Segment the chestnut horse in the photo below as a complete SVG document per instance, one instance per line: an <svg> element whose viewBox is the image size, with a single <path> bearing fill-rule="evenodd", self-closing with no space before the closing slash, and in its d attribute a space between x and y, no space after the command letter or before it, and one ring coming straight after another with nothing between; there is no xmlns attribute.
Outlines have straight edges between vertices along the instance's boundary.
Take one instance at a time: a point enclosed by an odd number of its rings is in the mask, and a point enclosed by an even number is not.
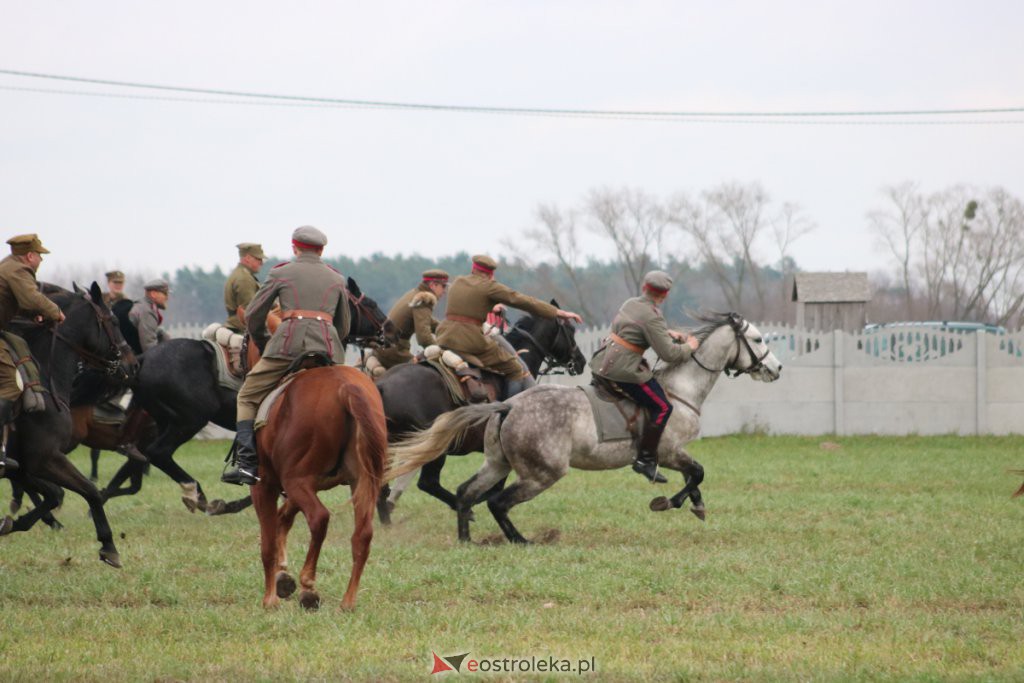
<svg viewBox="0 0 1024 683"><path fill-rule="evenodd" d="M264 608L277 607L280 598L288 598L296 588L294 579L287 572L286 538L298 512L303 512L311 532L306 560L299 577L301 586L300 605L314 611L321 603L315 588L317 562L331 515L316 493L345 483L351 487L355 521L351 542L353 559L351 576L341 607L348 610L354 607L359 581L369 553L373 532L373 517L378 494L383 484L387 457L387 432L381 397L372 381L358 370L342 365L303 370L289 383L269 413L266 425L256 433L261 481L251 487L252 501L260 523L262 560L265 574ZM277 503L282 492L287 496L279 508Z"/></svg>

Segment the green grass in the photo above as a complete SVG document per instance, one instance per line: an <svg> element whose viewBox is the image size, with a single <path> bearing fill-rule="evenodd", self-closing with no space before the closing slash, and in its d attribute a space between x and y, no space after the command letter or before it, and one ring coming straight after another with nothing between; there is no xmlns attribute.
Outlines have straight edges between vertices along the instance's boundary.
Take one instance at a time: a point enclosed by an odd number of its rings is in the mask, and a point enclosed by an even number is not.
<svg viewBox="0 0 1024 683"><path fill-rule="evenodd" d="M341 490L324 495L334 515L320 565L321 612L303 613L293 599L273 613L263 611L257 523L251 510L229 518L187 514L176 486L160 472L149 476L139 497L114 499L107 507L125 566L120 572L101 564L84 503L71 493L58 516L68 528L58 534L42 526L0 540L0 680L429 680L433 652L477 658L519 657L594 658L601 680L1023 680L1024 665L1024 500L1008 498L1021 482L1005 470L1024 467L1024 438L840 438L838 450L821 448L821 439L746 436L699 441L692 450L705 467L706 524L684 511L650 513L646 504L653 495L674 492L678 484L651 488L632 472L575 472L540 497L513 510L512 518L527 537L560 537L531 547L457 544L453 513L415 489L401 499L393 528L378 528L354 614L337 608L348 579L351 514ZM243 490L217 482L225 444L195 442L178 459L204 483L209 497L236 497ZM452 488L473 473L480 456L450 459L444 482ZM473 538L491 540L500 532L485 507L479 507ZM292 567L300 566L308 536L300 517L290 543ZM105 454L101 476L105 482L122 458Z"/></svg>

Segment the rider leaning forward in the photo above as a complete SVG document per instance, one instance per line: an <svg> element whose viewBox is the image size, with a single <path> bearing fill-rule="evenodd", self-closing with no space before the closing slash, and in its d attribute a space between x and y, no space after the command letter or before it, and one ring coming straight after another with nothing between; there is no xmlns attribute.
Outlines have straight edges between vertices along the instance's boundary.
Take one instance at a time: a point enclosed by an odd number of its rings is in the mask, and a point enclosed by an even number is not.
<svg viewBox="0 0 1024 683"><path fill-rule="evenodd" d="M336 363L343 364L345 349L342 340L349 335L350 320L345 277L320 260L327 237L317 228L305 226L295 230L292 236L293 261L280 264L271 270L267 281L259 290L245 311L246 328L257 344L266 344L262 357L247 375L237 398L236 466L223 474L222 481L226 483L251 485L258 482L254 424L259 405L287 373L294 360L308 353L325 353ZM282 323L267 343L266 317L276 300L282 308Z"/></svg>
<svg viewBox="0 0 1024 683"><path fill-rule="evenodd" d="M493 278L498 263L488 255L473 256L471 274L456 278L448 291L445 320L437 328L437 344L456 353L474 356L480 360L484 369L505 376L507 380L506 398L532 386L533 379L514 353L499 345L494 338L483 334L482 325L496 304L504 304L544 318L562 318L581 323L582 319L578 314L563 310L530 296L518 292L498 282Z"/></svg>
<svg viewBox="0 0 1024 683"><path fill-rule="evenodd" d="M40 292L35 274L42 261L42 254L49 253L35 233L11 237L7 242L11 247L11 254L0 262L0 331L4 331L15 316L34 317L37 322L63 322L64 315L57 305ZM6 344L0 344L0 429L4 429L13 416L15 405L21 394L17 378L17 369ZM4 446L0 444L0 474L17 470L17 462L5 458Z"/></svg>
<svg viewBox="0 0 1024 683"><path fill-rule="evenodd" d="M643 475L653 482L663 483L667 480L657 472L657 448L666 424L672 412L672 405L643 356L645 350L651 347L662 361L673 363L689 359L698 347L698 340L668 328L660 308L667 297L673 281L669 275L661 271L650 271L644 278L641 296L632 298L623 303L611 324L611 332L591 360L590 367L593 374L613 383L645 409L648 418L638 445L638 453L632 467L634 471Z"/></svg>
<svg viewBox="0 0 1024 683"><path fill-rule="evenodd" d="M402 295L388 313L388 317L395 326L398 340L395 344L387 348L378 348L372 353L377 362L368 361L367 365L373 375L378 376L391 367L413 360L410 341L414 335L420 347L425 348L436 343L434 334L440 324L432 315L438 301L444 294L448 286L449 274L443 270L431 269L423 272L421 282L415 287Z"/></svg>

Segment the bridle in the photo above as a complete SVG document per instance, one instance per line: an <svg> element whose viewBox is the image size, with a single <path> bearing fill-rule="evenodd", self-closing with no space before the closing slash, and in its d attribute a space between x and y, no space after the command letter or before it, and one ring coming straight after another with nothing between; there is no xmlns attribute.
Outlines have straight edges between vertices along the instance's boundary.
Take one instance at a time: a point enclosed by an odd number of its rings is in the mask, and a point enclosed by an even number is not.
<svg viewBox="0 0 1024 683"><path fill-rule="evenodd" d="M579 375L583 369L578 362L573 350L577 348L569 330L567 322L558 318L555 341L564 340L566 347L569 351L567 360L560 360L549 347L542 343L531 333L521 325L522 320L518 321L511 329L508 334L515 332L521 335L531 342L542 354L542 367L538 372L538 376L562 374Z"/></svg>
<svg viewBox="0 0 1024 683"><path fill-rule="evenodd" d="M119 379L126 381L130 379L129 372L122 367L122 360L126 358L134 362L134 354L124 338L116 333L111 312L100 307L87 295L83 295L83 299L88 302L94 312L100 328L106 336L110 346L106 355L102 355L86 349L63 334L60 330L58 325L53 325L50 329L53 339L53 346L59 339L75 352L84 364L102 371L109 376L114 376L120 373Z"/></svg>
<svg viewBox="0 0 1024 683"><path fill-rule="evenodd" d="M736 357L720 369L713 369L706 366L699 358L695 352L691 358L699 367L712 374L723 372L730 377L737 377L743 374L749 374L764 368L764 360L770 353L770 349L766 349L765 353L758 356L750 344L746 336L746 332L751 324L735 313L728 313L727 321L734 331L737 347ZM741 369L734 367L738 362L744 348L745 348L752 363L748 367Z"/></svg>
<svg viewBox="0 0 1024 683"><path fill-rule="evenodd" d="M369 346L388 346L385 331L388 321L387 315L380 316L374 315L374 309L364 305L366 295L362 293L357 297L346 289L348 300L352 305L355 313L354 319L350 329L358 329L363 318L367 319L374 328L374 332L369 335L360 335L350 334L344 341L358 346L363 350Z"/></svg>

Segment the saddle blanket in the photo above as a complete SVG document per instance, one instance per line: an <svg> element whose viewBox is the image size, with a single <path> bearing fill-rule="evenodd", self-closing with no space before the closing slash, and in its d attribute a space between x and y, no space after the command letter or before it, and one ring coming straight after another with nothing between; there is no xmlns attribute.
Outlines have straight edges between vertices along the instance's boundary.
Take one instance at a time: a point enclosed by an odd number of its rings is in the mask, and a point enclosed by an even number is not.
<svg viewBox="0 0 1024 683"><path fill-rule="evenodd" d="M264 399L261 403L258 409L254 425L254 429L258 430L266 425L271 411L274 405L291 382L306 370L299 370L286 376Z"/></svg>
<svg viewBox="0 0 1024 683"><path fill-rule="evenodd" d="M216 341L212 341L208 339L201 340L211 347L216 360L217 380L219 385L236 392L241 388L243 379L232 374L228 365L223 348Z"/></svg>
<svg viewBox="0 0 1024 683"><path fill-rule="evenodd" d="M642 432L646 416L645 411L639 408L636 404L622 400L608 400L594 385L587 385L578 387L586 396L590 403L597 429L599 442L633 439Z"/></svg>

